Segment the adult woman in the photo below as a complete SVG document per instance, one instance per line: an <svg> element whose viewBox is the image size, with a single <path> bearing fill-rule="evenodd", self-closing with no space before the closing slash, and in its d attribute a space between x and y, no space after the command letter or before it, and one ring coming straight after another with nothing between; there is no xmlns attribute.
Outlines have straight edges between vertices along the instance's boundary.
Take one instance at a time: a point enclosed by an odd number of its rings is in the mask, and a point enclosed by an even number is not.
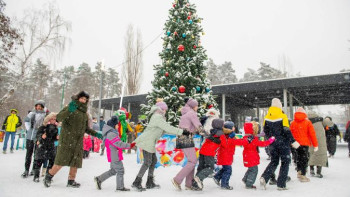
<svg viewBox="0 0 350 197"><path fill-rule="evenodd" d="M151 118L149 123L147 127L139 137L134 141L137 147L142 149L143 152L144 162L139 171L135 180L131 186L139 191L145 191L141 184L142 178L148 169L148 178L146 184L146 188L149 189L156 188L160 187L154 183L154 171L156 163L157 162L155 144L164 133L179 135L185 134L188 135L189 133L188 131L184 131L175 127L171 126L170 124L166 122L165 115L166 111L168 108L166 104L162 101L158 102L151 108L150 113Z"/></svg>
<svg viewBox="0 0 350 197"><path fill-rule="evenodd" d="M197 115L198 106L198 102L194 99L190 98L186 103L186 105L182 108L181 113L182 115L179 124L179 128L185 129L192 134L188 136L181 136L177 138L176 145L176 149L182 149L187 159L187 163L181 170L172 180L173 185L179 190L181 190L181 185L182 181L186 178L185 188L191 189L192 183L194 176L194 172L197 161L196 152L193 140L193 134L201 129L201 124Z"/></svg>
<svg viewBox="0 0 350 197"><path fill-rule="evenodd" d="M54 166L52 168L45 176L44 184L46 187L50 187L52 177L64 166L70 166L67 187L79 188L80 184L74 181L77 173L77 169L82 167L83 151L83 141L84 133L87 133L101 139L103 135L89 128L88 123L88 117L87 112L89 95L86 92L82 91L76 95L72 97L72 101L57 115L57 121L62 123L62 127Z"/></svg>

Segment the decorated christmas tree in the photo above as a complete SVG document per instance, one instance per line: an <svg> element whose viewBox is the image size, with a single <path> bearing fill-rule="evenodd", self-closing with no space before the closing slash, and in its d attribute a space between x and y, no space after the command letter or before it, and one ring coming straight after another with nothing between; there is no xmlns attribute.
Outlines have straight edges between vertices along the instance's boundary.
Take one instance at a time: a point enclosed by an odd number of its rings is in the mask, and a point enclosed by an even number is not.
<svg viewBox="0 0 350 197"><path fill-rule="evenodd" d="M204 61L207 60L206 51L201 44L200 36L205 34L200 24L202 19L197 15L195 5L186 0L175 0L169 12L169 19L165 22L163 41L163 49L159 54L163 64L154 66L155 74L153 82L152 80L153 90L147 95L148 105L142 105L142 111L147 115L151 108L156 102L157 98L163 98L169 108L166 115L168 121L174 125L178 124L181 113L181 109L185 104L184 97L195 98L199 103L199 107L198 111L199 115L204 115L208 109L217 105L213 97L209 81L207 79L207 69L204 64Z"/></svg>

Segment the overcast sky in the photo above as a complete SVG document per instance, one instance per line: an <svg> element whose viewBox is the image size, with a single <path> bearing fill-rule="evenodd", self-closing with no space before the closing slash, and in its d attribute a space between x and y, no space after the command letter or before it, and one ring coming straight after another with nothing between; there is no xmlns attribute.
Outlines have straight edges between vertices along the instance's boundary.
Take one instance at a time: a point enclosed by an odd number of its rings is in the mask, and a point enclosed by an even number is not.
<svg viewBox="0 0 350 197"><path fill-rule="evenodd" d="M202 25L206 34L202 37L202 43L207 51L208 57L213 59L215 63L220 64L226 61L231 61L239 79L248 68L258 68L260 61L271 64L275 68L279 68L279 60L283 55L287 57L293 67L293 73L300 72L304 75L313 75L335 73L344 68L350 68L350 8L350 0L212 0L191 0L190 2L196 4L198 15L204 19ZM85 62L94 67L97 61L104 59L107 67L114 67L123 63L124 49L124 37L127 25L131 23L140 29L143 37L144 45L148 44L162 32L166 20L173 1L169 0L127 0L122 1L114 0L57 0L61 12L61 16L72 23L72 31L71 35L72 43L69 49L62 59L61 66L78 65ZM162 46L162 41L159 37L151 46L144 51L144 78L141 93L145 93L151 89L150 81L153 77L152 65L160 63L159 53ZM6 12L10 16L20 16L24 9L33 7L40 8L47 0L4 0L7 4Z"/></svg>

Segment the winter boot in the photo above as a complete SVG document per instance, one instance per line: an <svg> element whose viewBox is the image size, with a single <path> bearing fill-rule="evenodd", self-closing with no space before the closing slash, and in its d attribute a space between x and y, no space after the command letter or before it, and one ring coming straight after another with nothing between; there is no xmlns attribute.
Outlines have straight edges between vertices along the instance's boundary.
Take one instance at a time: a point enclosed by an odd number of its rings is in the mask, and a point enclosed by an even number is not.
<svg viewBox="0 0 350 197"><path fill-rule="evenodd" d="M256 189L256 186L252 185L253 186L247 186L247 184L245 188L248 189Z"/></svg>
<svg viewBox="0 0 350 197"><path fill-rule="evenodd" d="M41 176L44 177L46 173L47 169L48 168L42 168Z"/></svg>
<svg viewBox="0 0 350 197"><path fill-rule="evenodd" d="M201 189L203 189L203 184L199 177L195 176L193 180L197 183L197 186Z"/></svg>
<svg viewBox="0 0 350 197"><path fill-rule="evenodd" d="M150 176L149 176L146 183L146 188L149 189L159 189L160 187L160 185L154 183L154 177Z"/></svg>
<svg viewBox="0 0 350 197"><path fill-rule="evenodd" d="M175 179L171 179L172 183L177 190L181 191L182 189L181 190L181 185L176 182Z"/></svg>
<svg viewBox="0 0 350 197"><path fill-rule="evenodd" d="M300 179L302 175L301 176L301 171L297 171L297 178Z"/></svg>
<svg viewBox="0 0 350 197"><path fill-rule="evenodd" d="M44 180L44 182L43 182L45 186L46 187L50 187L51 185L52 180L53 176L54 175L52 175L48 172L45 177Z"/></svg>
<svg viewBox="0 0 350 197"><path fill-rule="evenodd" d="M301 175L300 179L299 177L300 182L310 182L310 179L305 176L306 175Z"/></svg>
<svg viewBox="0 0 350 197"><path fill-rule="evenodd" d="M201 188L200 188L195 180L193 178L192 183L191 190L196 191L200 191L203 189Z"/></svg>
<svg viewBox="0 0 350 197"><path fill-rule="evenodd" d="M34 176L33 181L35 182L39 182L39 169L35 170L34 171Z"/></svg>
<svg viewBox="0 0 350 197"><path fill-rule="evenodd" d="M10 149L10 153L14 153L13 149Z"/></svg>
<svg viewBox="0 0 350 197"><path fill-rule="evenodd" d="M34 171L33 168L29 174L29 176L34 176Z"/></svg>
<svg viewBox="0 0 350 197"><path fill-rule="evenodd" d="M81 184L76 182L74 181L76 180L68 180L67 185L67 187L78 188L82 185Z"/></svg>
<svg viewBox="0 0 350 197"><path fill-rule="evenodd" d="M23 178L27 178L29 173L28 170L25 170L23 174L20 176Z"/></svg>
<svg viewBox="0 0 350 197"><path fill-rule="evenodd" d="M142 178L140 177L136 177L136 179L134 181L132 185L132 189L133 188L140 192L143 191L147 190L146 189L142 187L141 182L142 184Z"/></svg>
<svg viewBox="0 0 350 197"><path fill-rule="evenodd" d="M99 190L103 189L101 187L102 182L97 178L99 177L94 177L94 179L96 186L97 189Z"/></svg>
<svg viewBox="0 0 350 197"><path fill-rule="evenodd" d="M3 154L6 154L6 150L3 150Z"/></svg>
<svg viewBox="0 0 350 197"><path fill-rule="evenodd" d="M226 190L233 190L233 187L228 185L226 186L222 186L221 189Z"/></svg>
<svg viewBox="0 0 350 197"><path fill-rule="evenodd" d="M277 190L280 191L288 190L288 188L286 187L277 187Z"/></svg>
<svg viewBox="0 0 350 197"><path fill-rule="evenodd" d="M315 173L314 168L310 168L310 174L311 176L315 176Z"/></svg>
<svg viewBox="0 0 350 197"><path fill-rule="evenodd" d="M120 191L125 192L126 191L130 191L130 189L123 187L125 188L117 189L116 190L116 191Z"/></svg>
<svg viewBox="0 0 350 197"><path fill-rule="evenodd" d="M214 176L213 179L216 185L220 186L220 180L215 178Z"/></svg>
<svg viewBox="0 0 350 197"><path fill-rule="evenodd" d="M277 185L277 180L275 178L271 178L269 182L269 185Z"/></svg>
<svg viewBox="0 0 350 197"><path fill-rule="evenodd" d="M265 191L266 189L266 182L264 178L262 176L259 181L260 181L260 187L264 189Z"/></svg>

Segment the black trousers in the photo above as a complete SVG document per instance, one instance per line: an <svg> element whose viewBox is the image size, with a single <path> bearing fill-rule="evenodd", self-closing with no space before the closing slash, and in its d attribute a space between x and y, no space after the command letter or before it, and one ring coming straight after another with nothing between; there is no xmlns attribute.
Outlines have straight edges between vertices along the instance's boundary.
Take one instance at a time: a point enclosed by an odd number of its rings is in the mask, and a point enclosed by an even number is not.
<svg viewBox="0 0 350 197"><path fill-rule="evenodd" d="M214 169L215 162L215 158L213 156L209 156L201 155L200 153L199 160L199 164L197 168L197 171L196 176L202 181L206 178L213 173Z"/></svg>
<svg viewBox="0 0 350 197"><path fill-rule="evenodd" d="M84 159L89 157L89 151L84 150L83 155L83 157Z"/></svg>
<svg viewBox="0 0 350 197"><path fill-rule="evenodd" d="M301 146L297 149L296 150L296 155L297 171L301 171L301 175L303 175L305 176L308 165L308 159L309 161L308 153L309 147L307 146Z"/></svg>
<svg viewBox="0 0 350 197"><path fill-rule="evenodd" d="M336 152L336 148L337 144L336 135L335 137L333 136L326 136L327 148L328 151L330 155L334 156L335 152Z"/></svg>
<svg viewBox="0 0 350 197"><path fill-rule="evenodd" d="M157 161L156 153L151 153L144 150L143 149L143 153L144 161L141 167L137 176L142 178L147 170L148 170L148 177L154 177L154 172Z"/></svg>
<svg viewBox="0 0 350 197"><path fill-rule="evenodd" d="M28 140L27 138L26 142L26 146L27 152L26 150L25 165L25 170L28 171L29 171L29 170L31 163L33 154L35 150L36 145L35 144L33 140ZM34 164L33 167L34 169Z"/></svg>
<svg viewBox="0 0 350 197"><path fill-rule="evenodd" d="M47 159L35 159L34 162L33 166L34 174L35 177L39 177L40 171L40 169L42 165L46 160L47 162ZM48 161L47 172L51 169L54 164L54 159L56 158L50 158Z"/></svg>

